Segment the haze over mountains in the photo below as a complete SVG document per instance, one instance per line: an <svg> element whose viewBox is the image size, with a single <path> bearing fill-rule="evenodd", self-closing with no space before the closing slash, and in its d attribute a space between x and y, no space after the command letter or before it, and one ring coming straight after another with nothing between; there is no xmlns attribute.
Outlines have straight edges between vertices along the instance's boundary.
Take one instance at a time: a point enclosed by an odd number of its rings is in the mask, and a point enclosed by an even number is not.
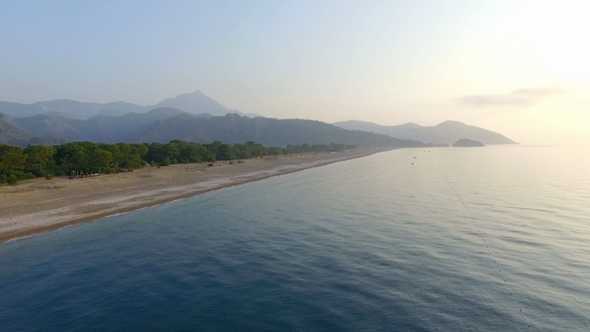
<svg viewBox="0 0 590 332"><path fill-rule="evenodd" d="M145 113L153 109L161 107L172 107L177 108L185 112L196 114L207 113L213 115L224 115L230 113L235 113L251 117L262 116L254 113L243 113L239 111L229 109L197 90L197 92L182 94L176 97L166 99L155 105L147 106L141 106L122 101L108 103L104 104L88 102L82 102L66 99L38 102L31 104L25 104L0 101L0 112L15 117L28 117L40 114L55 115L78 119L87 119L94 116L101 115L105 115L118 116L127 113Z"/></svg>
<svg viewBox="0 0 590 332"><path fill-rule="evenodd" d="M166 143L175 139L200 143L209 143L217 140L231 144L252 141L268 146L282 146L301 144L326 144L335 143L362 146L397 146L402 147L417 146L428 146L420 142L413 140L402 140L385 135L359 131L350 131L319 121L294 119L282 120L259 117L250 118L236 114L227 114L223 116L212 116L208 114L192 114L168 107L161 107L142 114L130 113L116 117L101 115L84 120L67 118L62 116L42 114L24 118L11 118L3 115L4 122L15 133L9 137L13 140L0 142L24 146L34 137L53 137L69 141L88 141L112 143L123 142L131 143L156 142Z"/></svg>
<svg viewBox="0 0 590 332"><path fill-rule="evenodd" d="M54 137L38 137L33 135L22 128L12 123L11 122L9 117L0 113L0 144L6 144L20 146L26 146L30 144L36 145L40 144L47 145L54 145L66 143L66 139Z"/></svg>
<svg viewBox="0 0 590 332"><path fill-rule="evenodd" d="M369 122L351 120L347 121L334 123L334 125L350 130L360 130L389 135L393 137L404 139L410 139L437 144L445 143L450 145L461 139L469 139L479 141L486 145L501 144L517 144L514 141L498 133L474 126L455 121L446 121L434 126L422 126L414 123L410 123L394 126L384 126Z"/></svg>
<svg viewBox="0 0 590 332"><path fill-rule="evenodd" d="M515 142L498 133L452 121L447 121L433 127L424 127L413 123L397 126L381 126L370 122L352 121L340 122L333 125L319 121L292 119L283 120L267 118L228 109L216 101L197 91L164 100L154 106L140 106L124 102L117 102L104 104L79 102L71 100L58 100L28 104L0 102L0 143L24 146L31 144L59 144L69 141L89 141L110 143L127 142L168 142L175 139L200 143L208 143L217 140L232 144L253 141L269 146L282 146L301 144L328 144L333 143L362 146L397 146L401 147L435 145L449 145L462 138L477 140L487 144L510 144Z"/></svg>

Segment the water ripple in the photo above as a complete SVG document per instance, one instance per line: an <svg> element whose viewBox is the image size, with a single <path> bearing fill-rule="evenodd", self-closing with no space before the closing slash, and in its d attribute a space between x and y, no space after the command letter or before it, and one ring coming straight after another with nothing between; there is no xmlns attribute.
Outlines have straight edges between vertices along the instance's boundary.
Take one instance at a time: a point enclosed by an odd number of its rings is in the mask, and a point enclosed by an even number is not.
<svg viewBox="0 0 590 332"><path fill-rule="evenodd" d="M232 188L11 243L0 246L0 330L15 331L59 330L77 331L100 330L181 330L332 331L584 331L590 324L590 265L587 258L590 254L590 182L586 174L590 161L579 156L590 155L588 147L487 147L483 149L432 149L427 158L446 175L468 206L493 256L489 253L465 209L440 174L421 159L422 150L398 150Z"/></svg>

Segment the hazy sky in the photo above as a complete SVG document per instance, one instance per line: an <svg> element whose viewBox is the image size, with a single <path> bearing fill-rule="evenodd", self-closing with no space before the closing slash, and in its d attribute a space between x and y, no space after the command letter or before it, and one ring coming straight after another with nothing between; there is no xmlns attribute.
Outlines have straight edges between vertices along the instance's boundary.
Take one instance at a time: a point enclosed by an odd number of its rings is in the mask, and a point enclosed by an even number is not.
<svg viewBox="0 0 590 332"><path fill-rule="evenodd" d="M308 118L331 122L356 119L391 125L412 122L428 125L451 119L492 129L523 143L590 143L590 1L517 1L442 1L207 1L0 1L0 100L28 103L61 98L100 102L123 100L142 105L148 105L178 94L200 90L229 108L281 118Z"/></svg>

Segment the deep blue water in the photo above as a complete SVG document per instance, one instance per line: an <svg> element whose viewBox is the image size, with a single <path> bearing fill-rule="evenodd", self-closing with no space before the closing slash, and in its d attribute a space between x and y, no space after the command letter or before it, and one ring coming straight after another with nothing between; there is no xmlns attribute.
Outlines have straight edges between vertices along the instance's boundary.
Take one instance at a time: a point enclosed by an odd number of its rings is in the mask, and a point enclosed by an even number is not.
<svg viewBox="0 0 590 332"><path fill-rule="evenodd" d="M586 331L590 328L590 147L536 147L516 146L466 149L397 150L253 183L0 245L0 331L96 331L102 330L193 331ZM449 180L472 212L475 225L445 180L424 158L428 158Z"/></svg>

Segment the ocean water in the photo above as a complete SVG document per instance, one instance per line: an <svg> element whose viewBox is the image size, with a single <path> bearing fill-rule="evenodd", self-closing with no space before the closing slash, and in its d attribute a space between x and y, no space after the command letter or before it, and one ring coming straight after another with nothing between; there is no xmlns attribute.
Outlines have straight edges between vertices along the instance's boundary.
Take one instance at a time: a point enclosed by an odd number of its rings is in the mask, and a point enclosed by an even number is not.
<svg viewBox="0 0 590 332"><path fill-rule="evenodd" d="M477 148L402 149L264 180L0 245L0 331L459 331L589 331L590 323L590 147L505 146ZM434 167L444 174L470 210L473 220L445 179Z"/></svg>

